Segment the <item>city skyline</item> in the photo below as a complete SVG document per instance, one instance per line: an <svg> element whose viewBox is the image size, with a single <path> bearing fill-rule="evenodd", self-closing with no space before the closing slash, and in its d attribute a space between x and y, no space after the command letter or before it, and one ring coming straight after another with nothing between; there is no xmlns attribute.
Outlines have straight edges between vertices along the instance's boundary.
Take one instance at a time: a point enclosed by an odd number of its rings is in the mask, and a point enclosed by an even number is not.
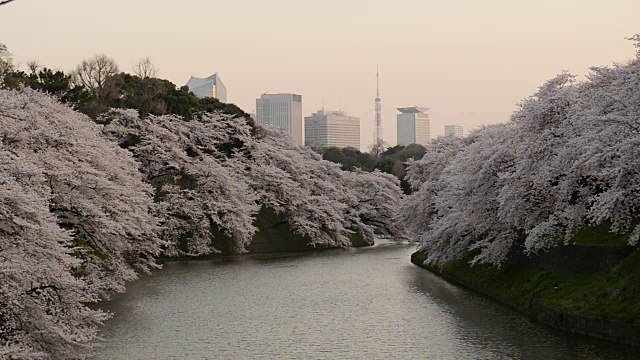
<svg viewBox="0 0 640 360"><path fill-rule="evenodd" d="M28 61L35 60L46 66L70 71L83 59L101 52L115 59L123 71L129 71L138 59L149 56L159 69L159 76L181 86L193 75L208 75L214 70L221 74L230 90L228 100L251 113L256 96L265 92L290 92L304 95L303 114L309 114L321 107L324 98L326 108L337 108L341 98L344 110L361 118L361 143L364 150L371 143L373 131L376 64L380 67L381 98L385 99L382 111L384 139L392 144L396 137L395 108L409 104L424 104L431 107L433 134L444 134L444 125L459 122L468 131L485 124L507 122L520 101L536 91L546 81L566 69L582 77L591 65L611 65L612 61L623 62L634 56L632 44L624 39L640 31L635 14L640 10L640 1L615 0L604 6L598 1L543 1L518 5L505 0L478 2L437 3L403 0L399 2L365 1L340 2L328 0L319 7L281 0L269 4L246 0L218 3L194 0L189 6L172 2L114 0L106 4L75 0L48 1L38 0L19 0L0 10L0 31L2 40L24 68ZM315 25L328 16L347 25L339 28L320 28ZM229 15L216 17L216 26L210 26L210 13ZM27 22L31 31L19 31Z"/></svg>

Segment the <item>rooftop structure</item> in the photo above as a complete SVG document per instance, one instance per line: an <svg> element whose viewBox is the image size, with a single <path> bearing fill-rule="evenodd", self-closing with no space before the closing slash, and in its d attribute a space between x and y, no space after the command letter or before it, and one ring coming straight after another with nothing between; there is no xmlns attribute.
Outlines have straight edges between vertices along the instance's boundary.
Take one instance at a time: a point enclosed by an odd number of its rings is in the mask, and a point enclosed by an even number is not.
<svg viewBox="0 0 640 360"><path fill-rule="evenodd" d="M397 110L401 112L402 113L425 113L430 109L425 107L411 106L413 107L398 108Z"/></svg>
<svg viewBox="0 0 640 360"><path fill-rule="evenodd" d="M185 86L188 86L190 91L194 93L197 97L202 98L215 98L224 103L228 102L227 101L227 90L224 84L217 73L216 73L206 78L191 77Z"/></svg>
<svg viewBox="0 0 640 360"><path fill-rule="evenodd" d="M426 145L430 140L430 119L428 114L426 112L430 109L423 107L414 106L412 107L397 108L401 113L397 115L397 144L404 146L412 144L417 144Z"/></svg>

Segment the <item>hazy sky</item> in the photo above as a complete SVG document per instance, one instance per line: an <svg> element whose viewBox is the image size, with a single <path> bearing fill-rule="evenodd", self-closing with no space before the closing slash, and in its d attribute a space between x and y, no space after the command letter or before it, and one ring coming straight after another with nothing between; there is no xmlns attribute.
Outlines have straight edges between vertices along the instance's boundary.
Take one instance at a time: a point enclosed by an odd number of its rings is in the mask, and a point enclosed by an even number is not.
<svg viewBox="0 0 640 360"><path fill-rule="evenodd" d="M228 89L228 100L251 112L255 107L255 98L265 92L291 92L303 95L303 114L307 115L322 107L323 97L327 110L338 109L342 97L342 108L361 118L361 140L363 148L372 142L374 109L376 64L380 69L385 141L396 143L396 108L415 105L429 107L432 120L432 138L443 133L445 124L463 124L466 132L483 124L506 122L520 100L530 95L546 80L565 70L584 76L590 66L626 61L634 56L633 44L623 39L640 32L640 0L544 0L530 1L508 0L385 0L326 0L320 1L294 0L171 0L17 0L0 8L0 43L5 43L17 61L37 60L48 67L70 70L82 59L102 52L116 59L122 70L131 71L132 64L141 57L150 56L160 70L159 76L183 86L191 75L204 77L218 71Z"/></svg>

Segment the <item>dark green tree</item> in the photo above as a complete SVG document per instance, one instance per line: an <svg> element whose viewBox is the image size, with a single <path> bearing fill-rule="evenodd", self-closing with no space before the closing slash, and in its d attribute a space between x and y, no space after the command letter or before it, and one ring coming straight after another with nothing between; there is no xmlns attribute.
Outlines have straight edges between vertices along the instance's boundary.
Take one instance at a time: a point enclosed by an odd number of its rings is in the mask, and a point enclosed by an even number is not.
<svg viewBox="0 0 640 360"><path fill-rule="evenodd" d="M390 157L381 157L375 165L374 169L394 175L400 179L402 179L404 175L404 170L401 162L397 160Z"/></svg>

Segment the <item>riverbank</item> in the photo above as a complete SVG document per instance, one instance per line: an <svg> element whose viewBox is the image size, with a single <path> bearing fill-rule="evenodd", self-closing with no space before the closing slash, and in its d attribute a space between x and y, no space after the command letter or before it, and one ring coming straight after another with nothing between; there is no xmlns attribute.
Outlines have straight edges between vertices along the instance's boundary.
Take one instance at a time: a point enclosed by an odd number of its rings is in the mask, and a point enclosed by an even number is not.
<svg viewBox="0 0 640 360"><path fill-rule="evenodd" d="M263 207L255 218L255 225L258 230L254 235L250 243L246 248L246 253L252 254L304 252L326 249L333 249L343 247L338 245L333 246L327 243L314 243L310 237L300 235L293 231L289 225L284 213L277 213L272 209ZM159 261L174 260L203 259L216 258L222 256L238 255L236 240L216 227L210 229L213 236L211 246L218 251L209 255L191 256L159 257ZM356 233L350 237L351 247L363 247L375 245L373 241L366 239ZM177 241L178 248L184 252L188 250L188 241Z"/></svg>
<svg viewBox="0 0 640 360"><path fill-rule="evenodd" d="M198 256L184 256L164 257L162 256L155 259L160 263L171 261L198 260L205 260L216 259L226 257L233 257L249 255L267 255L288 254L292 254L343 249L355 248L372 247L379 244L377 242L373 243L367 243L362 242L358 243L353 243L352 246L340 248L336 247L314 247L309 245L300 247L296 245L288 246L287 245L279 242L279 246L268 247L270 246L261 247L259 251L251 251L244 253L233 253L221 252Z"/></svg>
<svg viewBox="0 0 640 360"><path fill-rule="evenodd" d="M472 252L460 259L448 262L440 266L423 264L428 254L416 251L411 257L412 263L431 271L449 281L480 293L513 308L534 320L560 330L633 346L640 348L640 250L623 246L562 246L545 254L532 258L515 256L500 268L484 265L469 266L469 261L473 256ZM601 265L590 272L585 264L596 263Z"/></svg>

